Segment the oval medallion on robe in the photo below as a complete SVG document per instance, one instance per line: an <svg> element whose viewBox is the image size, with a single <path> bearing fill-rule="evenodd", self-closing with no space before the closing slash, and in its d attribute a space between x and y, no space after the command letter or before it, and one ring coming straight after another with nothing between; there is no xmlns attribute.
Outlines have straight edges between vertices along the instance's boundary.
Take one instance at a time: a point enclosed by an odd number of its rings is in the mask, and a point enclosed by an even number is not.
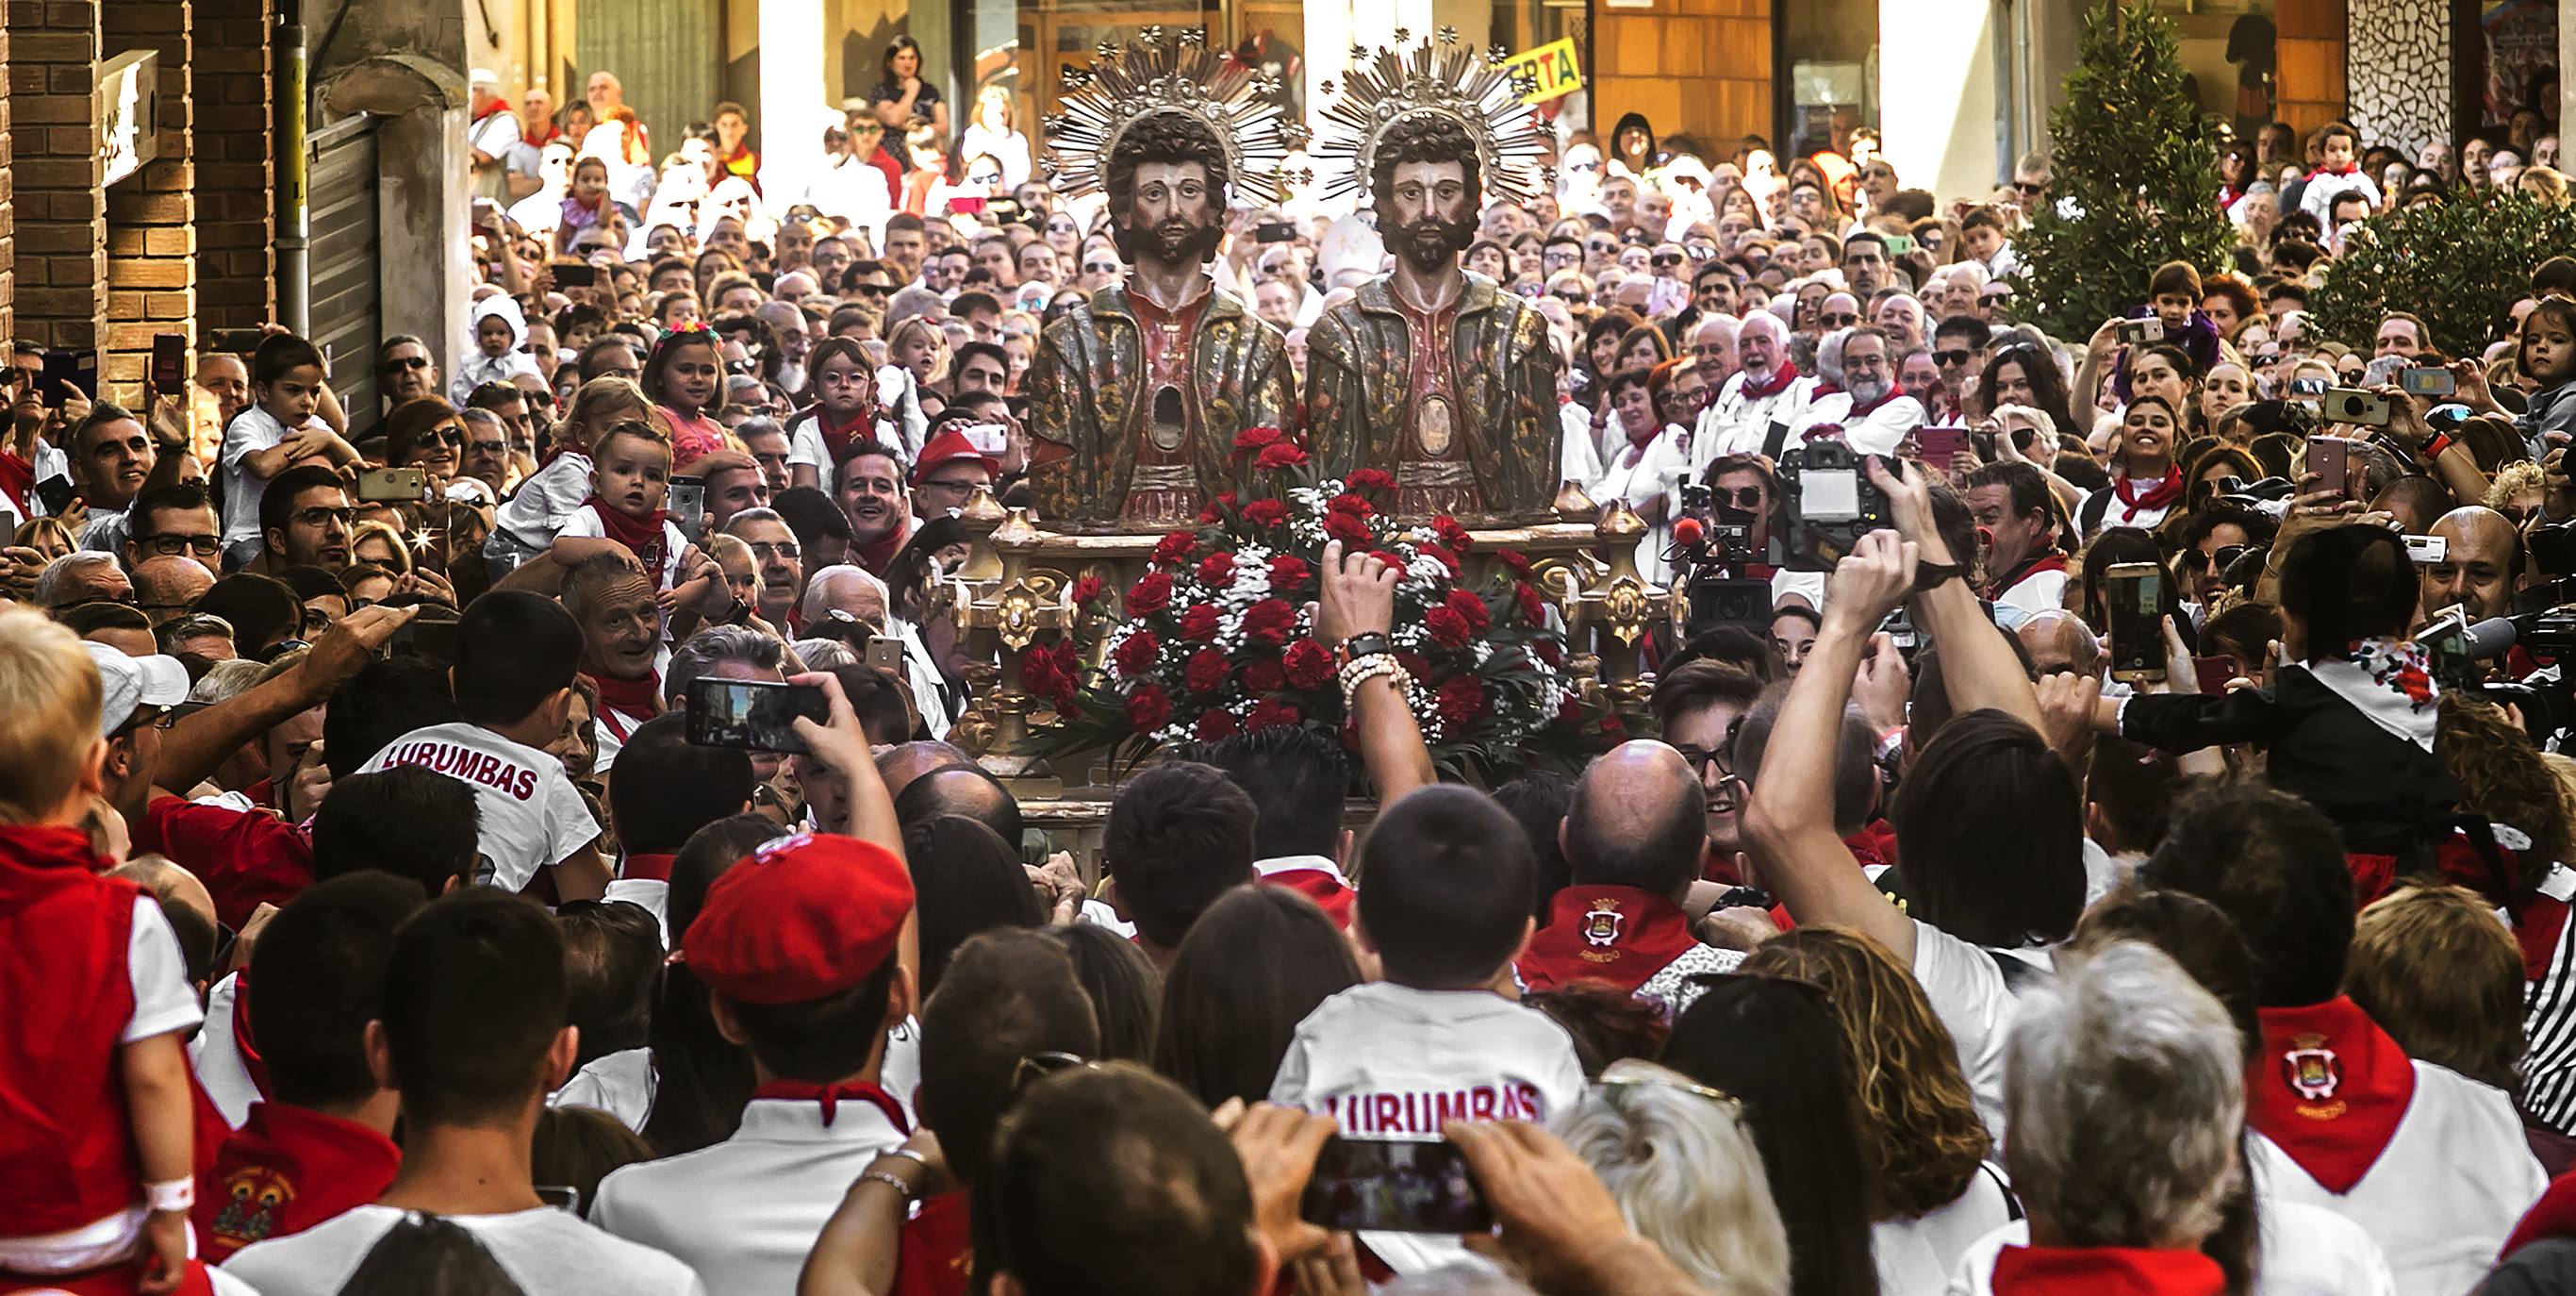
<svg viewBox="0 0 2576 1296"><path fill-rule="evenodd" d="M1417 426L1417 441L1423 453L1435 457L1445 455L1453 441L1452 411L1448 402L1443 396L1435 394L1424 398L1418 409Z"/></svg>

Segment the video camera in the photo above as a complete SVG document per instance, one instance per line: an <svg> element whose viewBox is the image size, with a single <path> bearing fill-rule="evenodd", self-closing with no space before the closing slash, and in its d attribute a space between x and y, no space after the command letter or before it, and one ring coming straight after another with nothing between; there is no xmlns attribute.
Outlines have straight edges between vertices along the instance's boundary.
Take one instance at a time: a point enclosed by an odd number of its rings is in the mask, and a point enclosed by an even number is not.
<svg viewBox="0 0 2576 1296"><path fill-rule="evenodd" d="M1830 571L1868 532L1893 526L1892 514L1883 493L1870 481L1866 468L1868 458L1879 457L1892 475L1903 470L1887 457L1859 455L1840 442L1820 441L1786 450L1778 465L1787 526L1773 532L1769 555L1773 565L1796 571Z"/></svg>
<svg viewBox="0 0 2576 1296"><path fill-rule="evenodd" d="M1772 600L1768 581L1739 575L1742 568L1756 560L1751 543L1760 521L1752 511L1716 503L1710 486L1694 482L1681 488L1681 510L1673 526L1674 544L1665 556L1691 607L1685 629L1690 637L1724 625L1741 625L1766 635Z"/></svg>

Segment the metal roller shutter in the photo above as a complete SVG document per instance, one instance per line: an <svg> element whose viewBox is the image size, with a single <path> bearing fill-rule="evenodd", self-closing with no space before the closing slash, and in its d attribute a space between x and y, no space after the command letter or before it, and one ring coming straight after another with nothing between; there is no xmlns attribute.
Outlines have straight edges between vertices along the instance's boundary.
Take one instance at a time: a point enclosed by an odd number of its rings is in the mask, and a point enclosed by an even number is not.
<svg viewBox="0 0 2576 1296"><path fill-rule="evenodd" d="M331 385L347 413L353 440L378 422L375 359L380 339L378 117L359 113L308 135L310 238L309 339L325 353Z"/></svg>

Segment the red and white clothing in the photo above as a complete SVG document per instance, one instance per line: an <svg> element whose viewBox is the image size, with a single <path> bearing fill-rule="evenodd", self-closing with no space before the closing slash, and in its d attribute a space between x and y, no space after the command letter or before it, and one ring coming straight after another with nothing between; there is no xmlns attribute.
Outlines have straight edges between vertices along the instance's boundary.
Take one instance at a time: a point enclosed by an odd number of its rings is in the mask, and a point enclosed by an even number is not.
<svg viewBox="0 0 2576 1296"><path fill-rule="evenodd" d="M545 1206L498 1215L446 1215L441 1218L470 1232L521 1291L556 1296L705 1296L708 1289L686 1264L665 1253L617 1238L568 1211ZM264 1296L337 1296L374 1247L408 1212L389 1207L365 1204L298 1234L246 1247L223 1266L226 1273L249 1282Z"/></svg>
<svg viewBox="0 0 2576 1296"><path fill-rule="evenodd" d="M967 1290L972 1268L970 1195L961 1189L928 1197L919 1202L916 1213L901 1228L892 1296L962 1296Z"/></svg>
<svg viewBox="0 0 2576 1296"><path fill-rule="evenodd" d="M715 1291L791 1293L815 1240L848 1188L872 1159L901 1144L908 1133L896 1104L876 1084L836 1086L831 1102L815 1096L754 1096L732 1138L696 1152L622 1167L601 1181L589 1219L612 1234L668 1252L691 1266ZM763 1086L758 1095L785 1094L796 1085Z"/></svg>
<svg viewBox="0 0 2576 1296"><path fill-rule="evenodd" d="M609 883L603 898L609 901L623 901L636 904L652 913L661 929L663 947L667 949L677 947L668 929L667 904L670 871L675 856L670 854L630 853L619 864L616 878Z"/></svg>
<svg viewBox="0 0 2576 1296"><path fill-rule="evenodd" d="M2068 562L2062 552L2052 550L2035 561L2026 563L2000 579L1988 594L1991 601L2033 614L2064 609L2063 595L2069 576Z"/></svg>
<svg viewBox="0 0 2576 1296"><path fill-rule="evenodd" d="M657 591L668 590L678 583L681 561L689 543L677 525L658 509L650 521L630 518L592 498L573 510L557 537L616 539L635 552L655 578Z"/></svg>
<svg viewBox="0 0 2576 1296"><path fill-rule="evenodd" d="M195 875L208 888L219 922L238 931L262 902L282 905L313 882L310 834L269 811L167 795L152 798L143 816L132 825L132 847L136 853L160 853Z"/></svg>
<svg viewBox="0 0 2576 1296"><path fill-rule="evenodd" d="M1543 1014L1486 990L1434 991L1376 981L1331 995L1300 1023L1280 1063L1268 1099L1337 1117L1343 1138L1385 1140L1436 1140L1445 1121L1514 1119L1543 1125L1579 1100L1586 1080L1568 1032ZM1466 1258L1457 1238L1364 1231L1359 1237L1375 1255L1400 1274L1422 1273Z"/></svg>
<svg viewBox="0 0 2576 1296"><path fill-rule="evenodd" d="M524 889L537 872L568 857L598 836L599 827L558 759L466 722L453 722L407 732L373 756L359 772L372 773L397 765L417 765L459 779L475 790L480 813L479 844L481 858L473 881L515 892Z"/></svg>
<svg viewBox="0 0 2576 1296"><path fill-rule="evenodd" d="M216 1263L255 1243L300 1232L381 1197L400 1167L401 1151L388 1136L371 1127L313 1110L274 1102L255 1104L246 1122L219 1149L213 1166L199 1173L192 1219L202 1257Z"/></svg>
<svg viewBox="0 0 2576 1296"><path fill-rule="evenodd" d="M495 511L495 527L529 550L544 550L570 521L575 511L587 502L592 491L593 463L587 452L567 448L554 454Z"/></svg>
<svg viewBox="0 0 2576 1296"><path fill-rule="evenodd" d="M2150 481L2124 476L2092 494L2078 506L2077 519L2082 534L2089 539L2110 527L2157 528L2183 501L2184 483L2179 465L2174 465L2161 478Z"/></svg>
<svg viewBox="0 0 2576 1296"><path fill-rule="evenodd" d="M179 947L156 899L130 882L98 876L107 867L81 830L56 826L0 826L0 1005L0 1146L0 1271L22 1275L74 1275L129 1260L142 1239L147 1212L119 1061L121 1046L195 1027L202 1018Z"/></svg>
<svg viewBox="0 0 2576 1296"><path fill-rule="evenodd" d="M1607 505L1617 499L1642 514L1655 501L1663 502L1662 518L1650 524L1638 541L1635 557L1642 578L1658 586L1670 581L1671 567L1664 556L1671 546L1671 520L1679 505L1679 488L1691 475L1691 432L1677 424L1666 424L1640 443L1623 438L1606 453L1602 473L1588 484L1587 491L1596 504Z"/></svg>
<svg viewBox="0 0 2576 1296"><path fill-rule="evenodd" d="M2226 1289L2225 1275L2218 1263L2199 1252L2116 1248L2032 1248L2024 1242L1998 1242L1969 1256L1948 1288L1957 1296L2220 1296Z"/></svg>
<svg viewBox="0 0 2576 1296"><path fill-rule="evenodd" d="M807 465L816 469L819 489L836 496L837 464L850 445L884 439L885 427L871 409L846 422L834 418L819 403L796 415L786 429L790 445L787 461L789 465Z"/></svg>
<svg viewBox="0 0 2576 1296"><path fill-rule="evenodd" d="M1755 380L1748 370L1730 376L1709 408L1703 412L1692 439L1692 480L1700 480L1708 463L1723 454L1759 454L1766 448L1772 423L1793 424L1815 396L1816 379L1800 375L1794 365L1783 361L1761 380Z"/></svg>
<svg viewBox="0 0 2576 1296"><path fill-rule="evenodd" d="M2367 1231L2334 1212L2315 1206L2265 1197L2258 1201L2258 1266L2250 1296L2395 1296L2394 1280L2380 1248ZM2009 1223L1973 1243L1959 1264L1947 1290L1954 1296L2001 1296L2007 1290L1994 1285L1993 1274L1998 1257L2007 1247L2027 1249L2029 1228L2026 1220ZM2091 1292L2122 1293L2130 1288L2085 1288Z"/></svg>
<svg viewBox="0 0 2576 1296"><path fill-rule="evenodd" d="M2017 1211L2008 1194L2002 1172L1990 1163L1982 1165L1956 1200L1916 1218L1891 1218L1871 1225L1871 1250L1882 1296L1942 1296L1959 1261L1985 1236L2015 1220Z"/></svg>
<svg viewBox="0 0 2576 1296"><path fill-rule="evenodd" d="M1357 895L1333 859L1318 855L1294 855L1258 860L1254 866L1260 885L1284 887L1298 891L1316 902L1340 929L1348 930L1351 922Z"/></svg>
<svg viewBox="0 0 2576 1296"><path fill-rule="evenodd" d="M1860 405L1849 391L1815 397L1791 426L1784 448L1793 448L1813 440L1838 439L1856 453L1893 455L1908 434L1926 422L1922 404L1892 387L1875 401Z"/></svg>
<svg viewBox="0 0 2576 1296"><path fill-rule="evenodd" d="M1692 933L1688 915L1674 900L1633 887L1575 882L1553 896L1549 922L1537 930L1515 967L1522 984L1530 990L1549 990L1577 980L1602 980L1658 1005L1667 1016L1677 1015L1701 990L1689 980L1696 975L1731 971L1743 961L1743 953L1706 946Z"/></svg>
<svg viewBox="0 0 2576 1296"><path fill-rule="evenodd" d="M2546 1188L2545 1174L2530 1151L2511 1097L2436 1065L2412 1060L2349 999L2338 998L2314 1006L2261 1009L2265 1049L2249 1068L2248 1124L2262 1136L2249 1141L2249 1162L2259 1193L2333 1209L2369 1232L2383 1248L2402 1296L2450 1296L2476 1286L2516 1222Z"/></svg>
<svg viewBox="0 0 2576 1296"><path fill-rule="evenodd" d="M670 644L659 643L650 674L640 678L626 679L593 672L586 667L583 673L600 695L600 705L594 718L593 735L597 751L592 768L602 776L610 771L627 738L641 725L661 712L663 684L670 658Z"/></svg>
<svg viewBox="0 0 2576 1296"><path fill-rule="evenodd" d="M200 1088L228 1125L237 1129L247 1120L251 1107L265 1098L264 1082L255 1076L239 1036L247 1035L238 974L225 976L208 991L204 1024L188 1045Z"/></svg>

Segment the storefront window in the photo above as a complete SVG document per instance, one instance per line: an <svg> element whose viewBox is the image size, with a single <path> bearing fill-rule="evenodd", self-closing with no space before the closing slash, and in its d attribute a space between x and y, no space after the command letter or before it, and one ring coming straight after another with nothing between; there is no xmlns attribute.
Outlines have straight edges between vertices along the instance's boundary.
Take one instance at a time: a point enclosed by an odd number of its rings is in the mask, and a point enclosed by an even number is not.
<svg viewBox="0 0 2576 1296"><path fill-rule="evenodd" d="M1776 85L1778 125L1788 152L1802 157L1828 148L1845 152L1854 127L1879 127L1878 80L1878 0L1820 0L1810 3L1774 7L1778 65L1788 72Z"/></svg>

